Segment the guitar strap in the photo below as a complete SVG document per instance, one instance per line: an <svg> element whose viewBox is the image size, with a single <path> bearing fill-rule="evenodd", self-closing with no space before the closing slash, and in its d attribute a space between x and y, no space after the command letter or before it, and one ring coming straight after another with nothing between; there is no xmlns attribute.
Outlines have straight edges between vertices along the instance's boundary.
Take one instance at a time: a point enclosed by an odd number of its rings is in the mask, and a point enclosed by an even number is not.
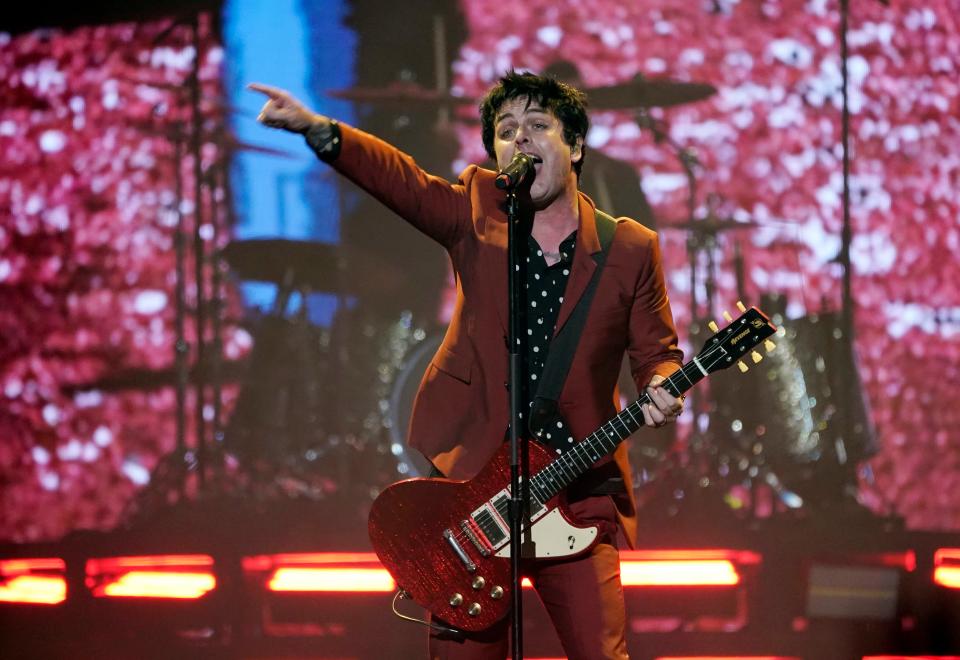
<svg viewBox="0 0 960 660"><path fill-rule="evenodd" d="M531 432L543 441L539 431L561 419L557 401L569 372L575 352L593 300L616 229L617 221L606 213L596 209L596 225L601 251L593 255L597 266L588 285L561 331L552 339L534 400L528 426ZM565 449L560 442L552 443L546 442L553 447L561 450Z"/></svg>

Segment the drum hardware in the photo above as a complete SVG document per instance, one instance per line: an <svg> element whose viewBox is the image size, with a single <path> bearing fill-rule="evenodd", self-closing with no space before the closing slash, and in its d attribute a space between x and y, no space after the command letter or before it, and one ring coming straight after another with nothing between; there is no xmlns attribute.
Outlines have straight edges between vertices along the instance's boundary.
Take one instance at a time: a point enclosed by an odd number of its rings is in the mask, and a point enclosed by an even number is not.
<svg viewBox="0 0 960 660"><path fill-rule="evenodd" d="M766 384L741 382L739 387L725 386L722 379L714 379L718 386L712 390L711 434L720 452L736 462L746 462L748 482L753 486L766 485L788 506L801 501L804 509L813 512L850 511L856 492L856 465L876 452L874 434L857 373L855 357L849 339L842 332L840 315L834 311L781 322L777 350L769 356ZM753 403L749 408L739 405L745 398ZM763 304L768 308L776 308L769 300Z"/></svg>
<svg viewBox="0 0 960 660"><path fill-rule="evenodd" d="M664 78L647 78L639 74L630 81L607 86L580 88L586 95L593 110L624 110L653 107L669 107L707 99L718 91L715 87L705 83L680 81ZM381 87L371 88L362 87L328 90L327 94L332 97L355 102L386 105L392 104L425 109L475 106L480 99L454 95L447 92L426 88L412 81L396 81Z"/></svg>
<svg viewBox="0 0 960 660"><path fill-rule="evenodd" d="M588 87L581 90L586 94L592 110L627 110L639 108L662 107L670 107L702 100L716 94L717 90L714 86L706 83L679 81L666 78L646 78L638 73L631 81L608 86L596 87Z"/></svg>

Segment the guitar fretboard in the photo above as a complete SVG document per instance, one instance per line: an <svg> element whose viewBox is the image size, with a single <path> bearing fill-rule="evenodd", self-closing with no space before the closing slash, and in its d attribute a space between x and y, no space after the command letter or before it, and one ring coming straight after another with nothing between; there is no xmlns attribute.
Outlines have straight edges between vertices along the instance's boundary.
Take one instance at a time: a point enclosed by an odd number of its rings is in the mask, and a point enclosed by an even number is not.
<svg viewBox="0 0 960 660"><path fill-rule="evenodd" d="M640 397L591 434L559 456L555 461L532 476L530 480L530 494L543 504L568 486L601 458L613 452L622 441L641 428L644 424L641 406L652 401L645 391ZM715 352L723 350L717 347L686 364L664 381L661 386L676 397L685 392L710 373L703 365Z"/></svg>

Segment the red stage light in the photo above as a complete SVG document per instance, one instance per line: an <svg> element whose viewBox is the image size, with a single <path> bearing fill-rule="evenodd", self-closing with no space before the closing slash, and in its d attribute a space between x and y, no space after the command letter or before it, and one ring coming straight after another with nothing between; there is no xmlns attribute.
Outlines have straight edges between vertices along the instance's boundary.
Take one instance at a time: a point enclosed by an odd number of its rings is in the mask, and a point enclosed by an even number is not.
<svg viewBox="0 0 960 660"><path fill-rule="evenodd" d="M395 582L373 553L287 553L283 554L250 556L242 559L242 566L248 574L260 576L268 590L276 592L390 592L397 589ZM625 586L736 586L742 581L737 566L760 564L760 556L754 552L729 550L658 550L654 551L626 551L621 554L621 580ZM524 577L523 588L532 588L530 581Z"/></svg>
<svg viewBox="0 0 960 660"><path fill-rule="evenodd" d="M952 589L960 589L960 548L941 548L936 551L934 557L934 574L933 578L935 583L941 586Z"/></svg>
<svg viewBox="0 0 960 660"><path fill-rule="evenodd" d="M736 586L742 581L737 566L760 564L761 558L756 552L715 549L711 550L654 550L628 551L621 553L621 580L624 586Z"/></svg>
<svg viewBox="0 0 960 660"><path fill-rule="evenodd" d="M207 555L162 555L158 556L145 556L88 559L86 567L86 583L92 594L97 597L197 599L216 588L216 579L212 571L213 559Z"/></svg>
<svg viewBox="0 0 960 660"><path fill-rule="evenodd" d="M58 558L29 558L19 559L0 560L0 602L6 602L28 604L60 604L66 599L65 562Z"/></svg>
<svg viewBox="0 0 960 660"><path fill-rule="evenodd" d="M282 554L247 557L242 560L242 566L248 574L261 575L268 590L275 592L391 592L397 589L395 582L373 553L287 553Z"/></svg>

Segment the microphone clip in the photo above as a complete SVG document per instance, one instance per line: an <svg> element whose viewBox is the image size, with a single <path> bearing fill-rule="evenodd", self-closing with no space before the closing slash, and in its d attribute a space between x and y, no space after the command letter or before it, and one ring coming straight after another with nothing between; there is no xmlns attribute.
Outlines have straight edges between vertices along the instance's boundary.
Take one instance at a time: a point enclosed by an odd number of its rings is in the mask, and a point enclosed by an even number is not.
<svg viewBox="0 0 960 660"><path fill-rule="evenodd" d="M509 164L504 168L500 172L496 178L495 184L498 189L505 190L510 190L516 188L534 173L534 165L543 161L540 158L523 152L517 152Z"/></svg>

